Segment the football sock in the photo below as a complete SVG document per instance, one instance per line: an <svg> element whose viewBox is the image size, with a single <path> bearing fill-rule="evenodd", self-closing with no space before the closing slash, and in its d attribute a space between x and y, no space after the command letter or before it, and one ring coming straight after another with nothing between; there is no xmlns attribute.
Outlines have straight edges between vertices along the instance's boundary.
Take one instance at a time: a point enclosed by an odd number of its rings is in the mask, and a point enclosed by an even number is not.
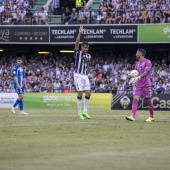
<svg viewBox="0 0 170 170"><path fill-rule="evenodd" d="M83 112L87 113L87 110L89 105L89 101L90 97L85 96L84 101L84 111Z"/></svg>
<svg viewBox="0 0 170 170"><path fill-rule="evenodd" d="M82 98L81 97L77 97L77 104L78 110L78 114L82 114Z"/></svg>
<svg viewBox="0 0 170 170"><path fill-rule="evenodd" d="M131 116L134 117L135 117L137 109L138 109L138 100L137 99L133 99L132 110Z"/></svg>
<svg viewBox="0 0 170 170"><path fill-rule="evenodd" d="M154 110L153 105L150 99L149 101L147 100L146 102L149 109L151 119L152 118L154 117Z"/></svg>
<svg viewBox="0 0 170 170"><path fill-rule="evenodd" d="M18 98L13 105L14 109L20 102L20 100Z"/></svg>
<svg viewBox="0 0 170 170"><path fill-rule="evenodd" d="M23 111L23 101L21 100L19 104L20 104L20 111Z"/></svg>

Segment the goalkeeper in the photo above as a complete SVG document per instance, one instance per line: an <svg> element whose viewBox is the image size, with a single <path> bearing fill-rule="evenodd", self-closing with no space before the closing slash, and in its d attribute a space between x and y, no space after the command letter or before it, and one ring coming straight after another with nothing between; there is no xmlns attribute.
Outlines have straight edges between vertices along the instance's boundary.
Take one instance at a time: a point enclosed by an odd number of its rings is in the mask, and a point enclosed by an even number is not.
<svg viewBox="0 0 170 170"><path fill-rule="evenodd" d="M153 105L151 101L152 92L151 87L151 80L150 80L152 64L151 64L150 60L149 60L145 58L146 52L144 49L138 49L136 53L136 58L138 61L135 66L135 71L136 69L139 73L140 74L136 77L132 77L130 80L130 84L135 84L133 95L133 99L131 116L125 118L130 121L135 121L135 117L138 107L138 102L140 98L145 98L146 103L149 109L150 115L146 122L149 122L154 121L154 112Z"/></svg>

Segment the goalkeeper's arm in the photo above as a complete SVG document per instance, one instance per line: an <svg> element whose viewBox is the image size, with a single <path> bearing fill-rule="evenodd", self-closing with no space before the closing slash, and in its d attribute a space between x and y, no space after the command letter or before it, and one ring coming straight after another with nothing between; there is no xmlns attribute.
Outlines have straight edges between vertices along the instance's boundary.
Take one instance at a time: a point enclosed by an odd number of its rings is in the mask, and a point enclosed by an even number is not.
<svg viewBox="0 0 170 170"><path fill-rule="evenodd" d="M141 78L145 77L148 73L146 70L144 73L140 75Z"/></svg>
<svg viewBox="0 0 170 170"><path fill-rule="evenodd" d="M146 70L144 73L139 76L131 78L129 82L130 82L130 84L136 83L136 82L147 75L148 73Z"/></svg>

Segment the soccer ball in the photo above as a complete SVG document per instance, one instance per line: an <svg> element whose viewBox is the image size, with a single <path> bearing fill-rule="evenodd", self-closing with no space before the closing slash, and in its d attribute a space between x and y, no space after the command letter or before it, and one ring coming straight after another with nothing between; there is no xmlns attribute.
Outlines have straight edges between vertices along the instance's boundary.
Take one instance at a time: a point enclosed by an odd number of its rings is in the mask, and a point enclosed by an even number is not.
<svg viewBox="0 0 170 170"><path fill-rule="evenodd" d="M135 77L139 76L139 72L137 70L133 70L130 72L130 76Z"/></svg>

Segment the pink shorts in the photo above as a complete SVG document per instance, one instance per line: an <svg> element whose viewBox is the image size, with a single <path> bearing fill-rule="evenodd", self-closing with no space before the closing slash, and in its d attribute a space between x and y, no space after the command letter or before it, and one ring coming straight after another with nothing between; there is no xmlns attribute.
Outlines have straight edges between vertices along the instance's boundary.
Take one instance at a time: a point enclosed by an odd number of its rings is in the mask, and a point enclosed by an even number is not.
<svg viewBox="0 0 170 170"><path fill-rule="evenodd" d="M152 91L151 87L135 87L134 90L133 95L135 96L139 96L143 98L151 98L152 96Z"/></svg>

